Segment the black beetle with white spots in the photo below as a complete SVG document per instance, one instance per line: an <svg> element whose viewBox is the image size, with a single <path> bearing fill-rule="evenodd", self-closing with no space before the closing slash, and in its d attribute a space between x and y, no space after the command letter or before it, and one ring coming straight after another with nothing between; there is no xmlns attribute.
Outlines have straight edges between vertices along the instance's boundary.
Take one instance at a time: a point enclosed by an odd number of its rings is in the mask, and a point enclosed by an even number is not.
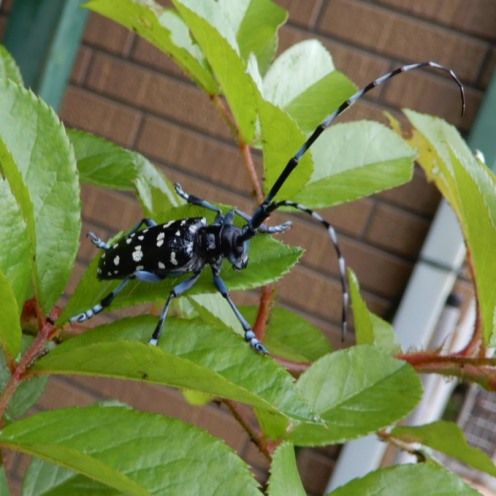
<svg viewBox="0 0 496 496"><path fill-rule="evenodd" d="M288 200L273 200L301 158L326 128L341 114L369 91L398 74L425 67L429 67L448 72L460 89L463 113L465 103L463 86L453 70L431 61L402 66L374 80L343 103L318 126L287 164L264 200L251 215L236 209L225 214L216 206L207 201L187 193L177 184L176 193L188 202L216 212L215 221L209 225L204 217L180 219L159 225L151 219L143 219L131 232L111 246L90 232L90 240L104 252L99 262L97 273L99 279L122 279L121 283L97 304L84 312L71 318L71 322L84 322L108 307L130 281L134 279L146 282L157 282L165 278L187 274L191 275L173 287L167 298L154 331L149 341L150 345L157 345L172 301L193 287L205 267L210 266L215 287L226 300L244 329L244 337L253 349L262 354L268 354L267 348L257 339L250 325L233 302L220 273L223 260L227 259L237 271L244 269L248 263L248 241L259 233L272 234L284 232L291 227L290 221L276 226L268 226L263 223L279 207L290 207L308 214L325 227L336 252L342 289L342 336L347 332L349 297L346 275L346 262L340 250L335 229L316 212L298 203ZM240 216L246 223L239 228L233 224L235 216Z"/></svg>

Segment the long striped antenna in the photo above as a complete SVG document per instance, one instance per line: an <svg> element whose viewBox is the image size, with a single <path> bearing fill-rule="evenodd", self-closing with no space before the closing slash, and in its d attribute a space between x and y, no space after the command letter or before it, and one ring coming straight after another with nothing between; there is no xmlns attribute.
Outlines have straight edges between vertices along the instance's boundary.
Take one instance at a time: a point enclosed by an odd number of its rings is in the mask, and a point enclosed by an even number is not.
<svg viewBox="0 0 496 496"><path fill-rule="evenodd" d="M465 97L463 85L454 71L435 62L427 61L408 65L404 65L392 71L387 73L376 79L357 92L344 102L318 126L288 163L272 187L262 204L267 206L272 201L290 174L298 164L301 158L319 137L325 129L329 127L335 119L343 113L353 105L367 93L373 89L400 74L425 67L429 67L441 70L448 73L458 86L460 91L462 108L461 113L463 116L465 109ZM257 226L252 223L252 228Z"/></svg>
<svg viewBox="0 0 496 496"><path fill-rule="evenodd" d="M343 339L347 331L348 321L349 293L346 274L346 262L341 252L338 242L336 231L320 214L305 206L288 200L275 202L273 200L291 173L297 166L302 157L319 137L333 122L340 115L353 105L367 93L376 87L381 85L399 74L426 67L437 69L448 73L458 86L461 98L461 112L463 116L465 109L465 97L463 85L453 70L435 62L429 61L419 63L404 65L376 79L357 92L344 102L317 127L287 164L275 182L264 200L257 208L245 227L243 233L239 238L240 243L256 235L257 229L272 212L282 206L291 207L306 213L311 216L327 229L328 234L337 256L339 273L342 289L343 304L341 326Z"/></svg>
<svg viewBox="0 0 496 496"><path fill-rule="evenodd" d="M338 269L342 293L342 304L341 327L341 337L343 341L348 329L348 310L350 298L347 280L347 266L346 261L342 253L339 245L336 231L332 225L317 212L299 203L286 200L278 202L272 204L274 210L280 207L292 207L311 216L315 220L319 222L327 231L328 235L336 253L338 264Z"/></svg>

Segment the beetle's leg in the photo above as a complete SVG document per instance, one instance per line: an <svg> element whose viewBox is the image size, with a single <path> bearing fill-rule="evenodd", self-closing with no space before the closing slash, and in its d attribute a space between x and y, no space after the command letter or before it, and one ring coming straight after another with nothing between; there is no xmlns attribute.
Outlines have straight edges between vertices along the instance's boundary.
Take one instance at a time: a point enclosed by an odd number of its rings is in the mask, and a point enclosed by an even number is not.
<svg viewBox="0 0 496 496"><path fill-rule="evenodd" d="M197 281L199 277L201 272L197 272L191 277L183 281L174 287L171 291L165 303L154 331L150 340L149 339L149 344L154 345L158 345L162 329L169 310L170 305L173 299L181 295L190 289Z"/></svg>
<svg viewBox="0 0 496 496"><path fill-rule="evenodd" d="M128 234L128 236L136 232L140 229L142 225L146 225L148 228L153 227L157 225L157 222L152 219L146 218L142 218L136 225Z"/></svg>
<svg viewBox="0 0 496 496"><path fill-rule="evenodd" d="M228 292L228 290L224 282L214 267L213 270L213 280L216 287L220 293L227 301L241 325L244 331L244 337L253 349L262 354L268 354L268 351L261 341L259 341L250 325L243 316L232 300Z"/></svg>
<svg viewBox="0 0 496 496"><path fill-rule="evenodd" d="M287 221L281 224L273 226L269 226L265 224L261 224L257 229L257 232L268 234L275 234L282 233L290 229L292 225L292 221ZM251 216L245 212L235 208L235 213L242 218L247 221L251 221Z"/></svg>
<svg viewBox="0 0 496 496"><path fill-rule="evenodd" d="M134 279L134 274L131 275L122 280L120 284L110 293L101 300L100 302L89 309L81 313L70 318L70 323L80 323L88 320L100 312L111 304L115 297L119 295L131 279Z"/></svg>
<svg viewBox="0 0 496 496"><path fill-rule="evenodd" d="M106 250L110 249L110 246L94 233L93 232L89 232L88 231L87 236L94 245L101 249Z"/></svg>
<svg viewBox="0 0 496 496"><path fill-rule="evenodd" d="M191 195L185 192L180 184L176 182L175 188L178 195L189 203L200 206L209 210L216 212L218 216L222 216L222 211L218 206L214 205L207 201L193 195Z"/></svg>

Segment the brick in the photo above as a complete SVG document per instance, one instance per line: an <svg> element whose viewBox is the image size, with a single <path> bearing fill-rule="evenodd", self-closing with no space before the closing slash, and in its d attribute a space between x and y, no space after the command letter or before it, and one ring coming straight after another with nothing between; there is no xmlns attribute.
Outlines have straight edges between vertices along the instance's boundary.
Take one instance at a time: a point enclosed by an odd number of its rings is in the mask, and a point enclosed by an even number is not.
<svg viewBox="0 0 496 496"><path fill-rule="evenodd" d="M390 206L378 204L367 231L366 240L389 251L408 257L414 258L418 254L429 227L428 222L414 215Z"/></svg>
<svg viewBox="0 0 496 496"><path fill-rule="evenodd" d="M161 72L176 76L185 80L189 80L189 78L175 62L171 58L154 46L142 38L138 37L137 38L130 55L131 59L142 64L142 65L157 69Z"/></svg>
<svg viewBox="0 0 496 496"><path fill-rule="evenodd" d="M269 469L270 465L266 457L261 453L256 445L251 441L247 441L247 442L241 454L244 460L252 467L259 470L263 473L266 473Z"/></svg>
<svg viewBox="0 0 496 496"><path fill-rule="evenodd" d="M436 26L398 14L372 4L353 0L334 0L323 13L319 27L324 32L383 54L403 60L413 61L433 59L454 69L462 79L475 82L486 52L487 44Z"/></svg>
<svg viewBox="0 0 496 496"><path fill-rule="evenodd" d="M186 125L227 139L231 138L229 130L218 112L213 106L205 93L194 86L143 68L144 67L102 54L96 54L87 81L87 86L96 92L118 99L132 106L139 107L152 112L172 119Z"/></svg>
<svg viewBox="0 0 496 496"><path fill-rule="evenodd" d="M298 24L308 28L314 27L322 7L323 0L306 0L304 3L297 0L278 0L277 3L282 7L289 11L289 22Z"/></svg>
<svg viewBox="0 0 496 496"><path fill-rule="evenodd" d="M339 325L341 320L342 302L342 292L340 283L338 280L323 276L322 274L299 265L286 275L278 286L277 295L282 303L289 305L320 318L325 322L329 322ZM370 306L371 310L379 314L384 316L389 309L389 305L386 300L370 293L364 293L364 296Z"/></svg>
<svg viewBox="0 0 496 496"><path fill-rule="evenodd" d="M329 459L321 454L312 449L304 448L298 451L297 462L298 468L306 491L313 493L322 494L324 493L331 473L334 466L334 461Z"/></svg>
<svg viewBox="0 0 496 496"><path fill-rule="evenodd" d="M488 57L485 64L484 64L480 79L480 83L481 87L486 88L488 87L492 77L495 72L496 68L496 47L491 47Z"/></svg>
<svg viewBox="0 0 496 496"><path fill-rule="evenodd" d="M208 405L200 408L200 413L195 423L197 426L206 430L211 434L226 441L229 446L236 451L240 451L245 444L248 438L247 433L243 430L238 422L229 414L212 405Z"/></svg>
<svg viewBox="0 0 496 496"><path fill-rule="evenodd" d="M243 167L241 156L235 148L205 137L176 125L151 117L146 117L138 143L138 150L167 164L171 164L195 175L202 176L217 184L221 184L236 191L242 191L250 188L248 176Z"/></svg>
<svg viewBox="0 0 496 496"><path fill-rule="evenodd" d="M44 393L37 404L37 406L44 410L79 406L92 404L99 399L99 397L82 390L74 388L71 384L67 383L66 379L56 378L50 378Z"/></svg>
<svg viewBox="0 0 496 496"><path fill-rule="evenodd" d="M195 422L199 414L199 408L189 405L178 391L163 386L137 381L129 381L97 377L75 377L70 379L74 386L90 392L94 394L98 394L102 397L116 399L132 406L138 409L173 416L188 422Z"/></svg>
<svg viewBox="0 0 496 496"><path fill-rule="evenodd" d="M432 217L438 206L440 198L440 194L434 184L427 182L426 178L422 170L416 167L415 172L410 182L402 186L380 193L377 198L382 199L401 207L423 216Z"/></svg>
<svg viewBox="0 0 496 496"><path fill-rule="evenodd" d="M412 264L398 257L393 256L359 241L340 236L339 240L340 246L349 266L357 273L363 289L367 290L383 297L394 298L402 291L407 281L412 268ZM306 250L300 262L310 268L324 275L330 275L337 279L339 275L336 255L326 232L318 226L312 226L302 223L294 226L292 230L283 237L284 241L292 245L301 246Z"/></svg>
<svg viewBox="0 0 496 496"><path fill-rule="evenodd" d="M482 92L465 86L466 110L462 117L461 112L461 103L459 89L453 81L445 77L440 77L439 74L422 70L413 72L397 78L389 84L385 85L383 89L383 98L388 104L403 108L411 108L417 111L437 115L447 120L451 123L464 129L469 130L479 107L482 96Z"/></svg>
<svg viewBox="0 0 496 496"><path fill-rule="evenodd" d="M84 189L83 213L84 217L92 222L108 227L111 232L116 233L120 230L127 230L139 221L142 217L141 210L136 200L130 195L106 189L99 189L95 187L86 185Z"/></svg>
<svg viewBox="0 0 496 496"><path fill-rule="evenodd" d="M71 86L69 86L63 101L61 113L62 119L70 126L86 130L105 137L111 140L128 147L132 146L135 137L141 120L141 113L131 109L85 90Z"/></svg>
<svg viewBox="0 0 496 496"><path fill-rule="evenodd" d="M130 51L134 38L134 34L129 30L113 21L95 13L91 13L83 36L84 43L100 48L112 53L123 55L127 55Z"/></svg>
<svg viewBox="0 0 496 496"><path fill-rule="evenodd" d="M448 2L441 0L417 0L413 2L410 0L380 0L379 3L397 8L409 13L437 21L441 23L475 35L494 39L496 31L496 3L492 0L473 0L468 4L463 0L451 0Z"/></svg>
<svg viewBox="0 0 496 496"><path fill-rule="evenodd" d="M81 85L85 78L92 58L93 50L83 45L81 45L70 77L71 82L77 85Z"/></svg>
<svg viewBox="0 0 496 496"><path fill-rule="evenodd" d="M5 33L6 25L7 20L5 16L0 16L0 40L3 39L4 33Z"/></svg>

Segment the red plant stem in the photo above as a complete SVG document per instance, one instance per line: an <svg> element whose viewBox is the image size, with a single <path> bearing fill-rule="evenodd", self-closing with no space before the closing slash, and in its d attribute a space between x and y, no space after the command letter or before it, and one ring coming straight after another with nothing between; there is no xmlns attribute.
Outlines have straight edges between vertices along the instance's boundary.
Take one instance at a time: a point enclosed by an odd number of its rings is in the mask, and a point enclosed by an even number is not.
<svg viewBox="0 0 496 496"><path fill-rule="evenodd" d="M0 418L2 418L11 398L24 378L28 368L43 352L46 344L53 335L55 328L53 323L49 321L45 321L42 325L40 330L32 344L24 354L19 362L15 367L5 387L0 396Z"/></svg>
<svg viewBox="0 0 496 496"><path fill-rule="evenodd" d="M406 354L397 354L396 358L403 360L409 363L420 373L434 373L449 376L454 376L464 380L469 380L477 383L489 390L496 390L496 359L484 357L468 357L457 355L440 356L433 352L418 352Z"/></svg>
<svg viewBox="0 0 496 496"><path fill-rule="evenodd" d="M228 126L233 136L238 142L240 141L239 134L239 130L223 98L222 98L217 94L213 94L215 95L210 95L210 98L215 107L218 109L222 117Z"/></svg>
<svg viewBox="0 0 496 496"><path fill-rule="evenodd" d="M251 441L256 445L259 450L265 457L270 463L272 459L271 453L264 438L260 435L255 432L253 428L249 425L248 421L244 419L242 415L239 411L235 403L229 400L221 400L227 407L230 411L233 416L247 433Z"/></svg>
<svg viewBox="0 0 496 496"><path fill-rule="evenodd" d="M262 288L259 306L255 323L253 327L255 334L259 340L263 340L265 336L265 333L272 306L273 301L274 289L273 285L267 285Z"/></svg>
<svg viewBox="0 0 496 496"><path fill-rule="evenodd" d="M240 143L240 148L243 159L244 164L246 168L253 186L255 196L258 203L262 203L264 196L260 182L257 175L251 152L250 146L245 143Z"/></svg>

